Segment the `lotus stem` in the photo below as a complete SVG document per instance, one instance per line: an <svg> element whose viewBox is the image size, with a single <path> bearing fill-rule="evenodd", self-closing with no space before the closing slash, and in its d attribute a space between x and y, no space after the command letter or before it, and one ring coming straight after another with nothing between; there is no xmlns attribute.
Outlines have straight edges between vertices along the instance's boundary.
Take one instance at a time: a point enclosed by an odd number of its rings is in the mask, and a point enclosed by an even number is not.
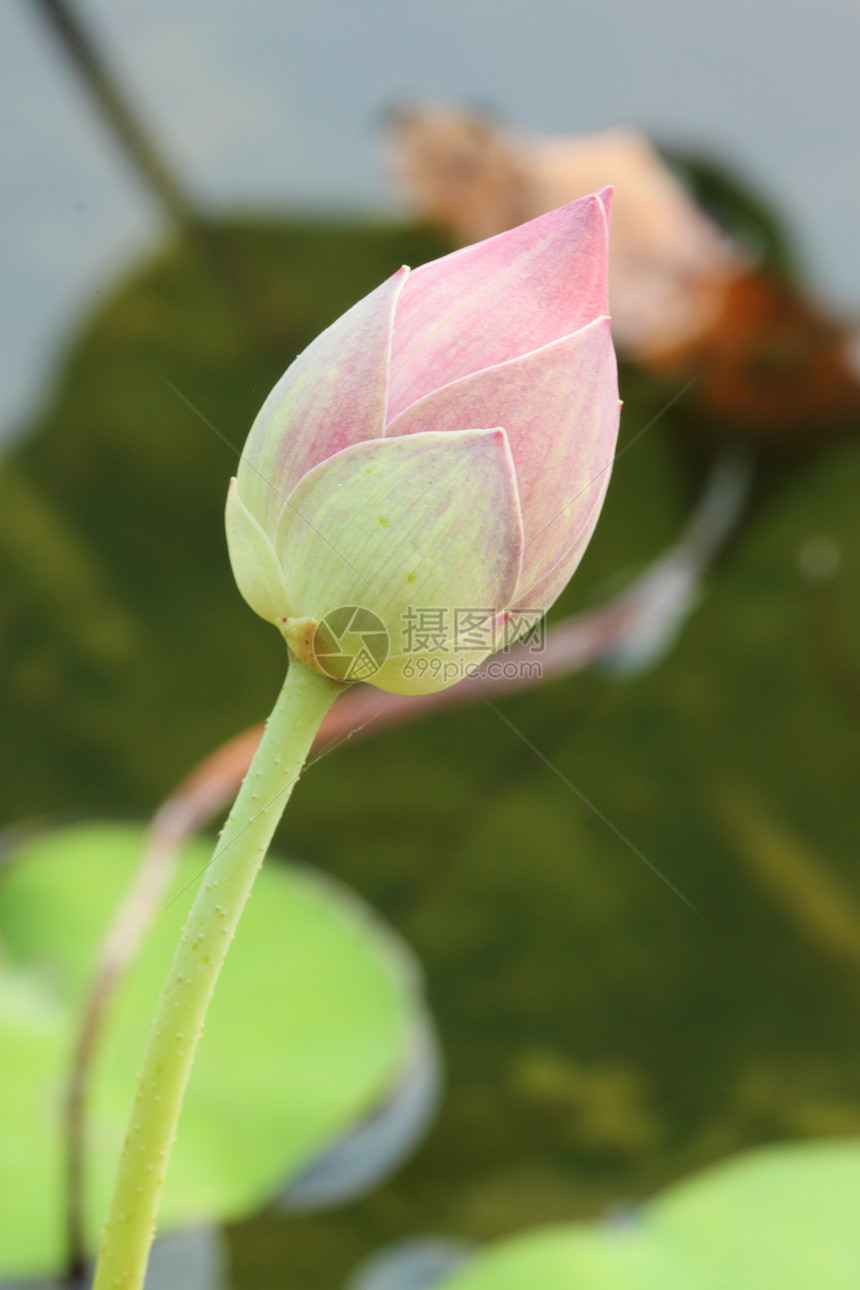
<svg viewBox="0 0 860 1290"><path fill-rule="evenodd" d="M143 1284L162 1189L190 1071L212 993L248 895L324 715L344 686L292 660L284 685L187 918L157 1009L142 1063L107 1220L101 1240L93 1290L140 1290Z"/></svg>

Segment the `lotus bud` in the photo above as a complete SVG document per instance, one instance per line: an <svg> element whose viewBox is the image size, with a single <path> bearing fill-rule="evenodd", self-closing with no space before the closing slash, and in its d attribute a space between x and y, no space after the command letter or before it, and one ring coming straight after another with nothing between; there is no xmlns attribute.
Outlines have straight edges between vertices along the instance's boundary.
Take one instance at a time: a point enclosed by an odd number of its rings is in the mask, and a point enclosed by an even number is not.
<svg viewBox="0 0 860 1290"><path fill-rule="evenodd" d="M227 503L227 535L232 566L240 591L254 611L279 627L294 654L306 664L344 681L364 680L393 693L429 693L451 685L538 620L560 593L577 567L595 526L608 483L619 419L616 366L607 313L608 190L415 269L403 268L343 315L298 356L271 392L252 426Z"/></svg>

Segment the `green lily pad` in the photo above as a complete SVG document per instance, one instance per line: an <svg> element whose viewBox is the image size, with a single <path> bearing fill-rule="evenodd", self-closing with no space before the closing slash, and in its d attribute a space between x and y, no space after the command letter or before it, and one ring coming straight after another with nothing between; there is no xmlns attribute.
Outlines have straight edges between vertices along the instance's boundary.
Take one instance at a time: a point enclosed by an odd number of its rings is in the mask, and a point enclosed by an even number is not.
<svg viewBox="0 0 860 1290"><path fill-rule="evenodd" d="M440 1290L623 1290L797 1290L855 1290L860 1262L860 1145L855 1141L814 1141L763 1149L737 1157L668 1190L629 1221L557 1227L504 1242L473 1259L462 1272L437 1284Z"/></svg>
<svg viewBox="0 0 860 1290"><path fill-rule="evenodd" d="M239 1216L253 1209L379 1102L404 1069L420 1012L414 976L395 939L349 893L305 868L268 864L258 879L216 992L192 1075L162 1202L161 1227L170 1228L210 1219ZM87 824L34 835L17 847L0 875L0 1045L4 1055L0 1075L0 1275L44 1275L57 1270L63 1257L63 1156L61 1118L64 1071L99 937L140 856L144 831L134 824ZM93 1241L103 1220L146 1033L196 883L212 849L201 840L185 848L172 889L176 896L166 903L115 1002L98 1054L90 1100L88 1220Z"/></svg>

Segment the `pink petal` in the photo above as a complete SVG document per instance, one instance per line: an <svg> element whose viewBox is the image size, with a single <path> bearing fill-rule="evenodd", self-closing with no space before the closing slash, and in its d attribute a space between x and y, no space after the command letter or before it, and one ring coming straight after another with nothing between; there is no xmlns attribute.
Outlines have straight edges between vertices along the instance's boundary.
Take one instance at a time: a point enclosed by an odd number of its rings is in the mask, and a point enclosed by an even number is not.
<svg viewBox="0 0 860 1290"><path fill-rule="evenodd" d="M310 468L351 444L382 436L394 308L409 271L402 268L323 331L293 362L267 397L253 424L237 472L237 486L245 504L265 531L271 533L289 492Z"/></svg>
<svg viewBox="0 0 860 1290"><path fill-rule="evenodd" d="M390 424L386 433L389 438L435 430L454 430L475 425L502 425L507 431L515 466L524 524L525 544L520 588L529 589L572 547L584 519L602 493L615 447L619 416L616 364L607 318L519 358L479 372L447 386L414 403Z"/></svg>
<svg viewBox="0 0 860 1290"><path fill-rule="evenodd" d="M567 335L607 312L608 196L607 192L576 201L516 228L415 269L407 281L397 307L392 352L388 422L423 395L473 372L520 356Z"/></svg>
<svg viewBox="0 0 860 1290"><path fill-rule="evenodd" d="M598 521L611 475L612 457L593 478L587 489L580 495L571 511L575 516L575 522L566 528L569 544L553 565L544 568L532 584L528 584L522 579L512 609L514 617L531 611L548 609L563 591L581 561Z"/></svg>

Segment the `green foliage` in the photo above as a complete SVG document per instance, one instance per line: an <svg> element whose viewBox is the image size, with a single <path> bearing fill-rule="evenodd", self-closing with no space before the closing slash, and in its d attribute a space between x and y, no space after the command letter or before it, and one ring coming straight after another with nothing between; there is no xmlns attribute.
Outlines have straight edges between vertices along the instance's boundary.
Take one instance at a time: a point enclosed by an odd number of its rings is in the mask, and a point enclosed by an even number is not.
<svg viewBox="0 0 860 1290"><path fill-rule="evenodd" d="M805 899L784 899L801 855L805 881L832 894L849 919L860 907L852 791L860 728L850 680L860 666L860 451L852 443L765 478L762 503L710 581L707 597L670 656L651 672L621 681L592 671L499 701L507 716L701 911L696 916L484 705L445 714L339 750L304 777L287 816L288 847L353 885L405 934L425 966L450 1075L444 1111L424 1151L395 1182L347 1213L282 1221L270 1216L238 1225L230 1235L236 1280L255 1286L337 1288L370 1246L421 1229L486 1239L531 1225L591 1216L756 1142L860 1130L859 973ZM198 257L174 247L117 290L78 338L43 414L0 477L0 554L12 575L1 633L5 678L2 720L15 753L0 782L1 807L10 819L63 808L105 812L148 810L213 746L266 714L282 677L281 643L238 597L227 566L221 512L235 456L162 380L170 379L233 444L241 444L257 406L294 351L396 266L438 253L430 243L400 229L290 223L236 223L219 230L229 286ZM692 503L682 397L616 464L605 512L582 567L553 615L558 618L616 591L676 536ZM815 534L829 535L843 551L838 577L813 595L797 574L798 549ZM623 435L631 441L674 392L623 373Z"/></svg>
<svg viewBox="0 0 860 1290"><path fill-rule="evenodd" d="M308 870L272 864L261 873L215 996L193 1070L181 1127L165 1186L161 1220L164 1227L240 1215L256 1207L383 1098L404 1067L418 1006L408 972L383 928L375 925L350 894ZM62 1089L77 1016L90 978L94 950L140 856L144 832L134 825L91 824L37 834L17 846L0 874L0 940L4 953L0 975L0 1190L0 1276L47 1274L61 1267L63 1240ZM181 926L212 849L204 840L185 849L172 893L111 1011L97 1058L89 1106L87 1210L93 1242L104 1217L143 1045Z"/></svg>
<svg viewBox="0 0 860 1290"><path fill-rule="evenodd" d="M507 1241L473 1259L462 1273L439 1285L442 1290L569 1290L747 1290L853 1290L860 1265L860 1147L854 1142L820 1142L765 1149L733 1159L673 1188L634 1214L605 1223L554 1228Z"/></svg>

